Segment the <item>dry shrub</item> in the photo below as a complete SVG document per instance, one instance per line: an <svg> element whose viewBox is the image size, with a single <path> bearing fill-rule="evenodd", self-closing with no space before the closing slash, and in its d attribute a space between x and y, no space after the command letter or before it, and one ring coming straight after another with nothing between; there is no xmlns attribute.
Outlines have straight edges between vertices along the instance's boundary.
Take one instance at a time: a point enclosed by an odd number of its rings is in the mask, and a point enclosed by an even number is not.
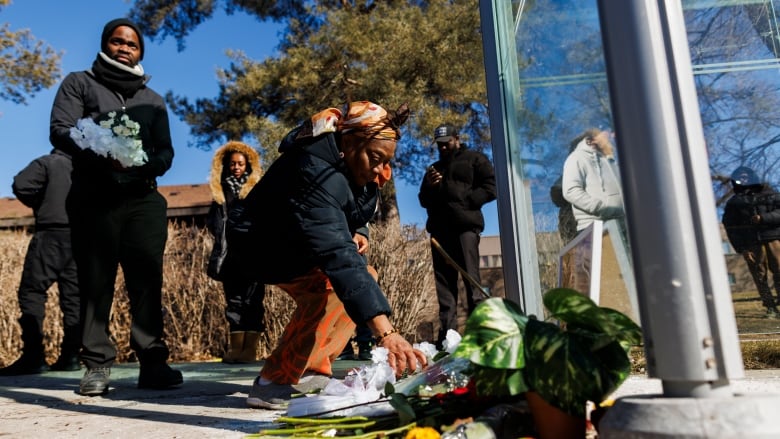
<svg viewBox="0 0 780 439"><path fill-rule="evenodd" d="M743 364L746 369L775 369L780 367L780 340L775 339L773 340L759 340L743 341L741 344L741 351L743 359Z"/></svg>
<svg viewBox="0 0 780 439"><path fill-rule="evenodd" d="M165 338L171 352L171 361L198 361L221 357L225 352L229 328L224 316L225 300L221 284L205 275L205 269L213 243L212 237L205 229L172 223L169 227L164 263L163 303ZM414 340L418 324L435 320L436 307L428 242L423 233L410 228L372 227L371 246L371 262L380 273L380 283L393 308L393 321L399 331ZM0 231L0 366L10 364L18 357L21 347L21 335L18 323L19 313L17 291L30 235L24 232ZM128 300L121 268L116 280L110 327L111 338L117 346L117 362L131 362L137 360L129 344L131 323ZM291 315L295 305L286 293L276 287L268 287L265 299L266 313L264 317L267 329L260 343L260 357L268 355L275 345ZM62 336L62 319L56 285L49 289L44 323L45 351L48 362L53 362L57 357Z"/></svg>
<svg viewBox="0 0 780 439"><path fill-rule="evenodd" d="M21 333L18 321L20 314L17 293L22 271L23 261L31 235L21 232L7 231L0 233L0 363L8 364L17 358L21 343Z"/></svg>
<svg viewBox="0 0 780 439"><path fill-rule="evenodd" d="M265 322L266 330L261 339L259 353L261 358L268 356L276 345L277 340L280 338L296 306L294 302L289 295L279 288L269 285L266 289L266 294L264 302L265 308Z"/></svg>
<svg viewBox="0 0 780 439"><path fill-rule="evenodd" d="M166 336L170 346L172 359L177 361L190 360L200 360L223 355L229 330L227 322L224 316L225 301L222 284L206 276L206 268L213 241L207 230L194 227L175 226L169 228L169 235L167 243L164 270L164 302L166 306L165 323Z"/></svg>
<svg viewBox="0 0 780 439"><path fill-rule="evenodd" d="M204 271L213 241L207 231L200 228L171 224L164 264L163 304L165 315L165 334L173 361L199 361L223 356L229 327L224 317L224 297L221 284L207 277ZM372 226L369 262L376 267L380 275L380 284L392 306L394 324L402 334L414 341L433 341L428 337L418 337L420 325L438 325L436 302L428 239L424 232L408 227ZM20 231L1 231L0 236L0 366L8 365L18 357L21 346L21 335L18 323L19 311L17 292L25 256L31 235ZM274 287L269 287L265 298L267 330L260 344L260 356L266 356L275 345L295 306L287 294ZM119 362L135 361L135 356L129 346L130 319L128 302L121 270L117 277L110 329L117 346ZM745 367L749 369L780 368L780 343L775 335L763 339L742 341L742 353ZM45 350L48 363L57 358L62 335L62 315L59 309L57 285L49 289L44 324ZM646 365L642 348L634 348L631 353L633 373L644 373ZM763 317L764 322L777 322ZM738 308L743 304L738 301L734 304ZM738 311L737 320L742 318Z"/></svg>
<svg viewBox="0 0 780 439"><path fill-rule="evenodd" d="M429 240L425 232L409 226L377 225L370 228L369 263L375 267L379 274L379 283L382 290L386 295L393 311L392 321L396 329L409 340L434 342L428 333L423 341L417 336L423 332L417 329L422 325L429 324L431 332L437 330L432 325L438 325L438 305L436 301Z"/></svg>

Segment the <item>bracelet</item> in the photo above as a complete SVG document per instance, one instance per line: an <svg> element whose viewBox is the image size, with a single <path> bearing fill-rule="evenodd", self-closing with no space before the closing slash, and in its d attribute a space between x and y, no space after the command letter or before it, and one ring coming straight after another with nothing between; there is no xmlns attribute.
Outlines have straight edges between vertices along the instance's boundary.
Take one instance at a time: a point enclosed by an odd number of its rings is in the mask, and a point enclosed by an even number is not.
<svg viewBox="0 0 780 439"><path fill-rule="evenodd" d="M378 346L379 345L383 339L390 335L398 332L395 328L389 329L391 330L386 331L380 335L375 337L375 342Z"/></svg>

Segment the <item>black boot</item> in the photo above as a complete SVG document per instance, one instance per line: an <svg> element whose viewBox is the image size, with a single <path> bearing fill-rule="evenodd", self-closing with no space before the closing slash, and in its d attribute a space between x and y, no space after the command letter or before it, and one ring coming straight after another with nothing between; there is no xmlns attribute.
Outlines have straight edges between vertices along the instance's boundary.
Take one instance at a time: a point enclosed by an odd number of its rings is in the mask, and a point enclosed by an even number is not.
<svg viewBox="0 0 780 439"><path fill-rule="evenodd" d="M43 336L41 326L35 316L23 314L19 320L22 332L22 341L23 345L21 357L7 367L0 369L0 376L9 376L39 374L48 370L44 357L43 344Z"/></svg>
<svg viewBox="0 0 780 439"><path fill-rule="evenodd" d="M181 372L171 368L167 363L154 363L150 364L141 364L138 382L138 388L147 389L166 389L176 387L183 383L183 377Z"/></svg>
<svg viewBox="0 0 780 439"><path fill-rule="evenodd" d="M23 353L22 356L9 366L0 369L0 376L12 376L38 374L45 372L49 369L44 360L42 355L29 354Z"/></svg>

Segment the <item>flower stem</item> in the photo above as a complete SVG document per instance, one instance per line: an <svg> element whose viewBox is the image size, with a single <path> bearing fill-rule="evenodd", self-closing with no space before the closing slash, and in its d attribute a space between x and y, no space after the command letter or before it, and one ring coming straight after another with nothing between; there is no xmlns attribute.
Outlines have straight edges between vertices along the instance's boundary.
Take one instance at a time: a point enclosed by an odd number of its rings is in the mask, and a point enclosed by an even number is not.
<svg viewBox="0 0 780 439"><path fill-rule="evenodd" d="M327 424L344 423L356 421L367 421L368 417L358 416L354 416L352 417L331 418L321 419L298 417L281 417L277 418L276 422L294 425L315 424Z"/></svg>
<svg viewBox="0 0 780 439"><path fill-rule="evenodd" d="M297 436L300 433L316 432L330 429L343 430L351 430L367 428L376 424L375 420L366 422L348 423L317 424L308 426L296 426L292 428L272 429L259 431L259 436L276 435L293 435Z"/></svg>

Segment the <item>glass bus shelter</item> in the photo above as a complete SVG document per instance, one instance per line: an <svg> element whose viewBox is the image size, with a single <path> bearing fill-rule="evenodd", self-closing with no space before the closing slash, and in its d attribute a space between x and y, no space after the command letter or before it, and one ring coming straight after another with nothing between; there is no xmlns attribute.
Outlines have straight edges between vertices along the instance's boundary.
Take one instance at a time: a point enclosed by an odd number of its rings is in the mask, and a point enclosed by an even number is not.
<svg viewBox="0 0 780 439"><path fill-rule="evenodd" d="M643 328L649 376L662 379L665 397L688 398L730 397L729 380L744 376L737 330L772 332L770 309L741 255L736 253L720 223L726 201L733 195L733 173L740 167L750 168L761 182L776 190L780 182L780 29L775 0L480 0L493 151L499 192L498 207L506 293L528 313L542 315L541 294L555 285L571 285L636 318ZM608 172L616 173L623 204L623 215L611 213L591 222L572 239L556 199L563 191L576 196L570 180L576 163L579 174L592 176L583 180L608 185ZM603 155L615 160L614 170L602 162L570 159L578 148L586 148L582 133L605 136L612 148L602 148ZM744 327L737 328L733 297L753 302L752 318L739 318ZM575 214L577 224L585 216Z"/></svg>

